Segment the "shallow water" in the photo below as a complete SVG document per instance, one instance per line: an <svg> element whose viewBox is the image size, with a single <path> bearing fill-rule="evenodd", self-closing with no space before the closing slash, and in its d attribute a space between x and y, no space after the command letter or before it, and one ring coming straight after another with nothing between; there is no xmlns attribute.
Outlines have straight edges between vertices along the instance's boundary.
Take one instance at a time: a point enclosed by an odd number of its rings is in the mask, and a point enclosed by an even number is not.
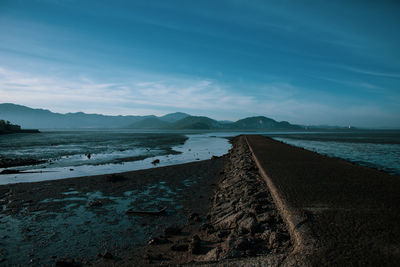
<svg viewBox="0 0 400 267"><path fill-rule="evenodd" d="M85 154L87 145L83 142L85 148L76 148L76 151L80 151L84 154L76 154L72 156L62 156L53 162L34 166L30 166L7 168L30 172L40 172L38 173L25 173L0 175L0 184L41 181L101 174L108 174L149 168L162 166L166 166L190 162L209 159L213 156L221 156L227 153L231 146L228 140L221 136L217 137L211 133L205 133L201 134L185 134L187 140L182 144L175 145L174 135L165 137L161 136L164 139L159 142L161 144L148 151L148 143L144 138L142 144L136 143L136 148L132 150L127 150L123 152L134 159L130 161L114 163L114 156L119 153L118 151L121 146L126 147L130 144L134 145L129 138L126 145L121 139L118 145L113 147L110 145L108 149L109 153L103 151L98 154L92 154L89 160ZM40 153L42 144L30 145L36 147L31 149L36 151L36 153ZM152 139L161 138L150 132L148 139ZM135 160L134 157L139 155L147 158L140 160ZM160 163L155 165L152 163L155 159L159 159ZM182 140L183 135L174 134L182 138L177 140ZM101 165L98 160L98 158L102 158ZM23 153L20 151L12 153ZM153 139L153 143L158 143ZM94 147L92 151L98 149ZM27 151L23 147L22 151ZM145 133L140 135L146 136ZM0 168L0 172L4 169Z"/></svg>
<svg viewBox="0 0 400 267"><path fill-rule="evenodd" d="M202 132L166 132L148 131L138 132L130 130L108 130L104 131L94 130L92 131L62 131L44 132L40 134L28 134L0 136L0 156L41 159L50 161L41 165L9 168L24 171L40 172L0 175L0 184L41 181L101 174L108 174L190 162L209 159L213 156L225 155L232 146L226 138L242 134L263 134L284 142L333 157L339 157L366 166L382 169L390 173L400 174L400 131L326 132ZM160 163L156 165L152 164L155 159L159 159ZM86 156L89 152L91 155L90 159ZM0 168L0 172L5 169Z"/></svg>
<svg viewBox="0 0 400 267"><path fill-rule="evenodd" d="M118 251L145 244L156 229L146 224L146 218L139 215L124 213L130 208L137 210L146 210L150 211L158 207L168 207L166 213L171 216L183 208L176 203L178 198L177 189L185 190L191 185L184 185L174 188L170 187L163 181L149 186L141 190L126 191L122 196L108 196L98 191L83 193L72 188L68 191L61 194L69 197L44 199L41 203L50 203L59 202L63 204L62 208L54 211L43 210L13 215L0 214L0 256L9 259L5 264L25 266L29 261L33 266L42 264L52 266L56 257L65 257L78 258L83 257L91 261L96 261L96 255L107 250ZM155 217L150 219L159 221L157 228L161 229L170 223L163 217ZM105 201L101 207L90 207L88 203L94 200Z"/></svg>
<svg viewBox="0 0 400 267"><path fill-rule="evenodd" d="M272 138L279 141L329 156L341 158L358 164L364 166L380 169L390 173L400 175L400 133L392 131L390 132L382 131L381 133L377 132L369 133L356 133L350 134L346 133L333 135L330 133L295 135L282 136Z"/></svg>

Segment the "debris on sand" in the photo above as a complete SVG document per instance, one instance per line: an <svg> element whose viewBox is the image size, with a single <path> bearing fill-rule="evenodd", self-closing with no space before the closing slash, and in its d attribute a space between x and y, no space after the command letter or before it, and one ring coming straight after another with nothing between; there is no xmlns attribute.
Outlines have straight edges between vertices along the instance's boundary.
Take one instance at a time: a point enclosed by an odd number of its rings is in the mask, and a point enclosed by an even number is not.
<svg viewBox="0 0 400 267"><path fill-rule="evenodd" d="M125 213L128 214L136 214L151 215L155 215L159 216L160 215L164 215L166 212L166 207L163 208L157 211L149 211L139 210L135 210L131 208L126 211Z"/></svg>

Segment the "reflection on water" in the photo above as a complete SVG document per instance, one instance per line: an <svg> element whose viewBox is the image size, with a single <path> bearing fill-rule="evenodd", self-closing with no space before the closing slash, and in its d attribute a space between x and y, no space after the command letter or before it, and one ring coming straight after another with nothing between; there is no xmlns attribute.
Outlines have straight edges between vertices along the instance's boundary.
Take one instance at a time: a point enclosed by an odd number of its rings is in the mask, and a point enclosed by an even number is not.
<svg viewBox="0 0 400 267"><path fill-rule="evenodd" d="M130 130L111 130L107 131L87 131L45 132L40 134L0 136L0 157L44 159L49 162L39 165L10 168L25 171L32 171L40 173L12 174L0 175L0 184L40 181L100 174L106 174L178 164L209 159L213 156L220 156L227 153L231 146L226 138L242 134L259 134L266 135L287 143L330 156L339 157L363 165L383 169L391 173L400 174L400 131L325 132L210 132L206 133L192 132L134 132ZM161 160L157 165L152 164L155 159ZM0 168L0 172L5 169Z"/></svg>
<svg viewBox="0 0 400 267"><path fill-rule="evenodd" d="M86 157L85 161L87 162L98 157L102 158L109 164L77 164L77 158L84 158L85 155L80 154L72 156L65 156L61 157L62 164L57 162L43 165L34 166L16 167L15 169L26 171L43 171L40 173L33 173L9 174L0 176L0 184L41 181L100 174L106 174L150 168L154 167L153 160L158 159L161 161L156 166L165 166L209 159L213 156L221 156L227 153L231 146L227 139L222 137L216 137L212 134L209 133L205 134L186 134L187 140L184 144L174 145L169 151L165 148L177 141L171 139L170 143L162 141L164 151L171 153L173 151L175 152L171 154L162 153L154 156L151 154L146 154L147 148L138 147L132 153L143 155L147 158L141 160L113 163L113 158L116 152L117 148L110 149L111 153L100 153L100 156L93 154L89 161ZM156 140L151 140L151 138L155 139L160 137L150 135L147 142L143 142L142 146L148 146L148 142L156 143ZM158 149L153 149L148 153L154 153ZM40 146L36 148L38 154ZM180 151L180 155L175 153ZM131 160L135 160L133 155ZM141 151L145 153L140 154ZM120 140L119 144L123 141Z"/></svg>

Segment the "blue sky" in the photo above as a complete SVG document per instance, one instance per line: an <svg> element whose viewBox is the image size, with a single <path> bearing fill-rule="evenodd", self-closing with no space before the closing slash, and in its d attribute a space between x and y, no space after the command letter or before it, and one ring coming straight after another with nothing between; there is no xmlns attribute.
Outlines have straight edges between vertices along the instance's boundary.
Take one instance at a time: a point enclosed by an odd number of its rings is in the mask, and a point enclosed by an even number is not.
<svg viewBox="0 0 400 267"><path fill-rule="evenodd" d="M160 115L177 111L220 119L234 120L248 116L263 115L279 120L287 120L293 123L310 124L350 125L366 127L400 127L400 15L400 1L296 1L290 0L268 1L182 1L26 0L0 0L0 102L10 102L60 112L84 111L90 113L143 115L148 114Z"/></svg>

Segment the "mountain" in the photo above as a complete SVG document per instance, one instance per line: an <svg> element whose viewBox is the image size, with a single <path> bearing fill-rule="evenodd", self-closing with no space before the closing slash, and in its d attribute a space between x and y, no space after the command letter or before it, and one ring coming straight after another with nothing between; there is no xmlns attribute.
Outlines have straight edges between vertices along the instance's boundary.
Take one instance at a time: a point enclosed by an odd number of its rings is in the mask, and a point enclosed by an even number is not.
<svg viewBox="0 0 400 267"><path fill-rule="evenodd" d="M159 117L159 119L163 121L172 123L185 118L190 116L190 115L185 113L179 112L174 112L176 113L172 113Z"/></svg>
<svg viewBox="0 0 400 267"><path fill-rule="evenodd" d="M145 118L132 124L128 126L128 128L139 129L160 129L169 128L167 127L171 124L170 123L154 116L154 117Z"/></svg>
<svg viewBox="0 0 400 267"><path fill-rule="evenodd" d="M272 119L263 116L259 116L257 117L250 117L243 119L237 121L228 126L230 127L228 128L235 129L303 129L302 127L297 125L293 125L285 121L279 122L276 121Z"/></svg>
<svg viewBox="0 0 400 267"><path fill-rule="evenodd" d="M82 112L62 114L58 113L54 113L48 110L40 109L35 109L20 105L6 103L4 104L0 104L0 117L5 120L11 121L25 128L117 128L124 127L147 117L148 116L111 116L96 114L87 114Z"/></svg>
<svg viewBox="0 0 400 267"><path fill-rule="evenodd" d="M180 120L175 122L176 123L171 124L169 128L174 129L215 129L222 128L222 125L215 120L211 119L207 117L197 116L190 116Z"/></svg>
<svg viewBox="0 0 400 267"><path fill-rule="evenodd" d="M82 112L61 114L42 109L35 109L20 105L6 103L0 105L0 118L7 121L11 121L25 128L108 128L121 128L144 129L203 129L201 130L210 129L253 130L297 130L304 129L304 127L293 125L285 121L279 122L263 116L242 119L235 122L227 121L217 121L207 117L201 116L192 116L188 114L180 112L173 113L158 117L153 115L147 116L110 116L98 114L87 114Z"/></svg>

